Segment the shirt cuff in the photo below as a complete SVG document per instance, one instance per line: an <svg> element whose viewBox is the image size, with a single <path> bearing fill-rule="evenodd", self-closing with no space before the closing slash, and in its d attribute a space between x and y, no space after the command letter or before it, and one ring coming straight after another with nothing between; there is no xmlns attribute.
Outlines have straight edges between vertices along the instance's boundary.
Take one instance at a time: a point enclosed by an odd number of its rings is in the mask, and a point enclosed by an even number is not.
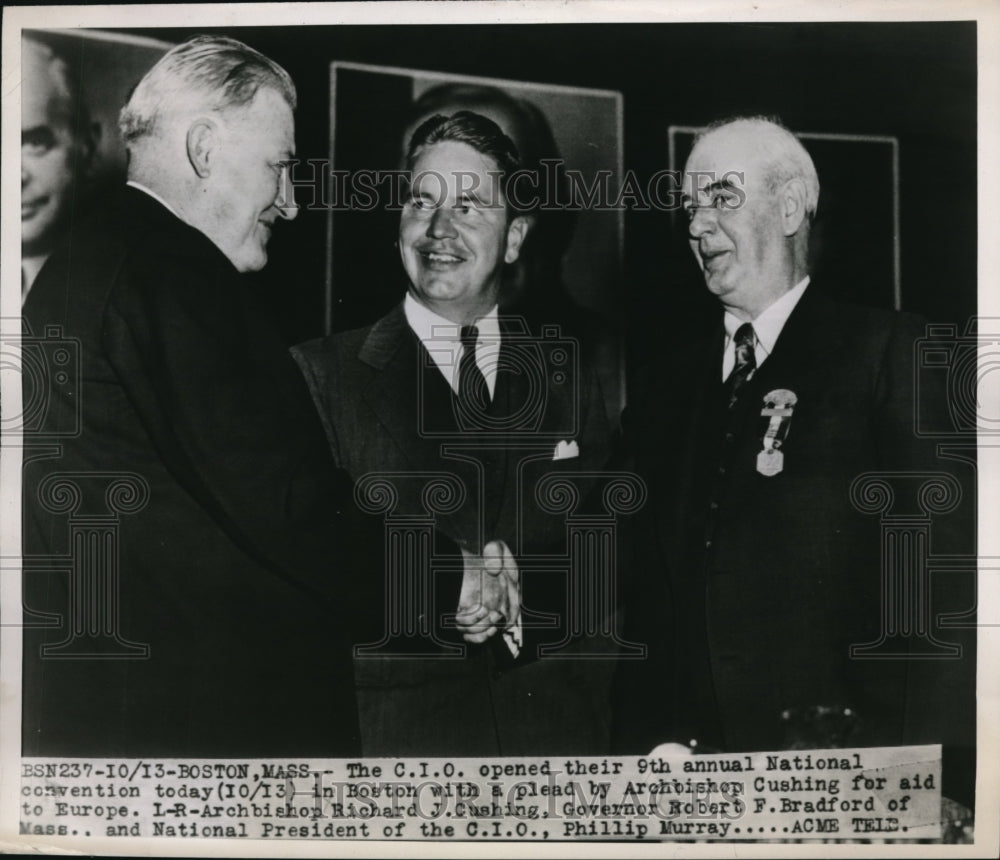
<svg viewBox="0 0 1000 860"><path fill-rule="evenodd" d="M522 615L520 611L521 601L522 595L520 578L518 577L515 584L516 594L517 618L514 624L504 629L503 634L503 638L506 645L513 657L517 658L523 645L523 630Z"/></svg>
<svg viewBox="0 0 1000 860"><path fill-rule="evenodd" d="M523 629L520 616L512 627L504 630L502 635L505 643L512 656L518 657L523 643Z"/></svg>

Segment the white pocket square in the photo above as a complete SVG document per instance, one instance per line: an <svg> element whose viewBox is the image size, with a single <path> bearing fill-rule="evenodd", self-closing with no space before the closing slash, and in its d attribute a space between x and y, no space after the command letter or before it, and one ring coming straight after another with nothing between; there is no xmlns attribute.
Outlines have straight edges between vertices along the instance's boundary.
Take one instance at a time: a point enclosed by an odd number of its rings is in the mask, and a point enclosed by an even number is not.
<svg viewBox="0 0 1000 860"><path fill-rule="evenodd" d="M579 456L579 448L575 440L567 441L563 440L556 445L553 457L553 461L575 458Z"/></svg>

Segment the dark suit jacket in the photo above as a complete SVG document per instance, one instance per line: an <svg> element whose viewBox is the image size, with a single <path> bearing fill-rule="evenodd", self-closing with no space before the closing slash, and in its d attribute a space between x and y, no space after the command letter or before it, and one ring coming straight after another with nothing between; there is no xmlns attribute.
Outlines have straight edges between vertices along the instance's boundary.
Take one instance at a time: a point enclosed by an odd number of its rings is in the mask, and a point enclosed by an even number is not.
<svg viewBox="0 0 1000 860"><path fill-rule="evenodd" d="M357 480L371 472L391 473L400 496L394 514L419 514L425 510L423 490L429 477L446 472L461 486L466 501L436 517L440 530L473 553L492 538L504 539L522 563L524 607L565 617L566 589L564 574L523 568L525 556L562 554L566 545L566 516L543 511L534 492L544 474L569 476L602 468L610 455L610 436L596 377L581 364L576 368L563 340L536 336L504 319L500 364L490 416L503 429L491 434L457 424L451 387L408 325L401 305L370 327L306 343L292 350L305 374L338 462ZM466 662L375 660L355 661L361 686L362 726L368 755L420 754L483 755L598 751L607 727L594 674L607 669L607 661L543 660L504 672L504 644L496 637L487 649L474 649ZM528 621L524 653L527 657L541 641L559 642L563 628L533 629ZM580 457L554 461L555 446L559 442L577 442ZM593 481L592 477L573 479L583 496Z"/></svg>
<svg viewBox="0 0 1000 860"><path fill-rule="evenodd" d="M28 448L24 471L25 596L29 611L58 613L60 627L29 626L25 631L23 748L26 755L349 755L358 752L358 736L349 645L375 635L382 615L381 522L353 507L350 477L335 468L301 375L237 271L211 241L138 189L125 188L93 221L76 228L65 248L50 259L30 293L24 316L35 336L71 342L79 352L78 379L62 385L54 364L45 390L47 417L25 443L59 442L59 449ZM43 656L41 650L66 640L88 564L117 576L114 635L77 635L72 648ZM149 648L146 657L130 660L116 638ZM59 473L79 489L75 505L59 494ZM64 659L87 651L115 654L113 659ZM113 536L106 546L91 536L110 523ZM115 496L116 476L132 488Z"/></svg>
<svg viewBox="0 0 1000 860"><path fill-rule="evenodd" d="M797 742L780 715L815 706L852 708L857 730L844 740L850 745L951 741L969 747L973 738L974 664L972 631L936 631L940 638L965 643L962 661L851 660L849 646L878 640L881 629L880 525L878 513L863 513L850 500L853 479L868 471L953 472L966 481L972 470L936 456L934 442L914 433L914 343L925 331L915 317L833 303L812 285L794 309L771 354L742 391L733 415L727 412L721 369L724 335L721 322L713 336L662 367L630 417L638 470L650 487L650 502L639 516L634 537L634 595L628 606L627 637L649 645L648 660L623 664L617 680L616 747L641 753L668 739L730 750L780 749ZM784 448L784 471L769 478L755 467L769 419L760 415L766 393L783 387L798 396ZM975 552L968 493L962 510L933 520L933 552ZM934 612L967 610L973 603L970 585L953 577L935 578ZM944 409L943 392L922 389L922 410ZM897 504L914 506L913 480L899 478Z"/></svg>

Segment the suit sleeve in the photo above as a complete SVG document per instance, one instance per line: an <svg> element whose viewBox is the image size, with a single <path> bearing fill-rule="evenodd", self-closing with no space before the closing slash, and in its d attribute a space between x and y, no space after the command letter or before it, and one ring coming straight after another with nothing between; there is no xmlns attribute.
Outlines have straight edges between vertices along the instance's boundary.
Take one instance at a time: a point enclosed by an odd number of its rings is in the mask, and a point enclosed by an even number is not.
<svg viewBox="0 0 1000 860"><path fill-rule="evenodd" d="M330 392L322 366L320 351L309 344L301 344L291 348L290 352L304 377L317 412L326 434L332 456L338 468L344 468L340 452L340 445L334 423L330 418L330 410L327 402Z"/></svg>
<svg viewBox="0 0 1000 860"><path fill-rule="evenodd" d="M305 342L292 347L290 353L305 380L318 416L324 428L331 453L339 469L344 469L344 459L341 454L341 441L337 434L334 401L340 394L336 381L343 373L343 369L332 364L338 360L337 352L329 346L329 339ZM456 627L443 625L442 619L456 611L463 581L463 571L458 564L451 564L448 568L436 571L433 586L435 628L438 636L447 641L462 642L462 634ZM453 555L455 562L461 554L453 543L440 532L435 532L434 542L436 553L447 555Z"/></svg>
<svg viewBox="0 0 1000 860"><path fill-rule="evenodd" d="M930 557L969 558L968 564L936 569L932 560L930 581L931 629L935 637L962 650L959 657L934 660L911 659L907 662L906 743L943 743L943 794L970 805L974 794L975 752L976 627L975 538L976 498L976 454L974 437L962 439L940 434L941 429L954 427L949 408L946 371L939 367L921 368L918 342L926 339L924 321L910 316L900 318L887 341L877 383L875 420L881 466L888 471L926 475L941 474L951 479L960 499L952 511L930 515ZM927 346L948 348L949 344L932 344Z"/></svg>
<svg viewBox="0 0 1000 860"><path fill-rule="evenodd" d="M660 743L679 740L672 719L675 692L671 655L674 626L674 604L661 550L653 497L648 497L643 508L624 522L620 534L621 552L620 597L624 613L624 637L627 643L642 648L642 655L619 661L612 686L611 751L616 754L645 755ZM648 471L638 468L639 441L646 427L658 424L643 407L664 392L649 392L647 368L640 368L635 375L628 406L622 416L622 441L620 459L627 470L647 475Z"/></svg>
<svg viewBox="0 0 1000 860"><path fill-rule="evenodd" d="M379 518L363 513L354 502L352 482L344 472L335 468L303 378L261 311L252 305L246 288L224 260L194 260L155 246L128 258L111 287L102 339L106 354L164 462L176 478L244 550L296 584L331 602L344 622L360 630L371 620L381 620L383 527Z"/></svg>

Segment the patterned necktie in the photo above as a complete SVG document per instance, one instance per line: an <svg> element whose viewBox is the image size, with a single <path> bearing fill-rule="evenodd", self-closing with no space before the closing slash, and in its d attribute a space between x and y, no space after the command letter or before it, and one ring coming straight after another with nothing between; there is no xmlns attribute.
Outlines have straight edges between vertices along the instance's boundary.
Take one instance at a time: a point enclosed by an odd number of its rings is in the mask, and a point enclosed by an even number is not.
<svg viewBox="0 0 1000 860"><path fill-rule="evenodd" d="M490 395L486 380L476 361L476 348L478 337L478 328L472 325L461 327L461 341L463 348L463 353L459 363L458 395L460 402L466 404L477 412L483 411L490 403Z"/></svg>
<svg viewBox="0 0 1000 860"><path fill-rule="evenodd" d="M751 323L743 323L737 330L734 336L735 356L735 364L726 381L730 393L729 408L733 407L737 400L738 391L745 382L749 380L756 368L755 345L755 334Z"/></svg>

